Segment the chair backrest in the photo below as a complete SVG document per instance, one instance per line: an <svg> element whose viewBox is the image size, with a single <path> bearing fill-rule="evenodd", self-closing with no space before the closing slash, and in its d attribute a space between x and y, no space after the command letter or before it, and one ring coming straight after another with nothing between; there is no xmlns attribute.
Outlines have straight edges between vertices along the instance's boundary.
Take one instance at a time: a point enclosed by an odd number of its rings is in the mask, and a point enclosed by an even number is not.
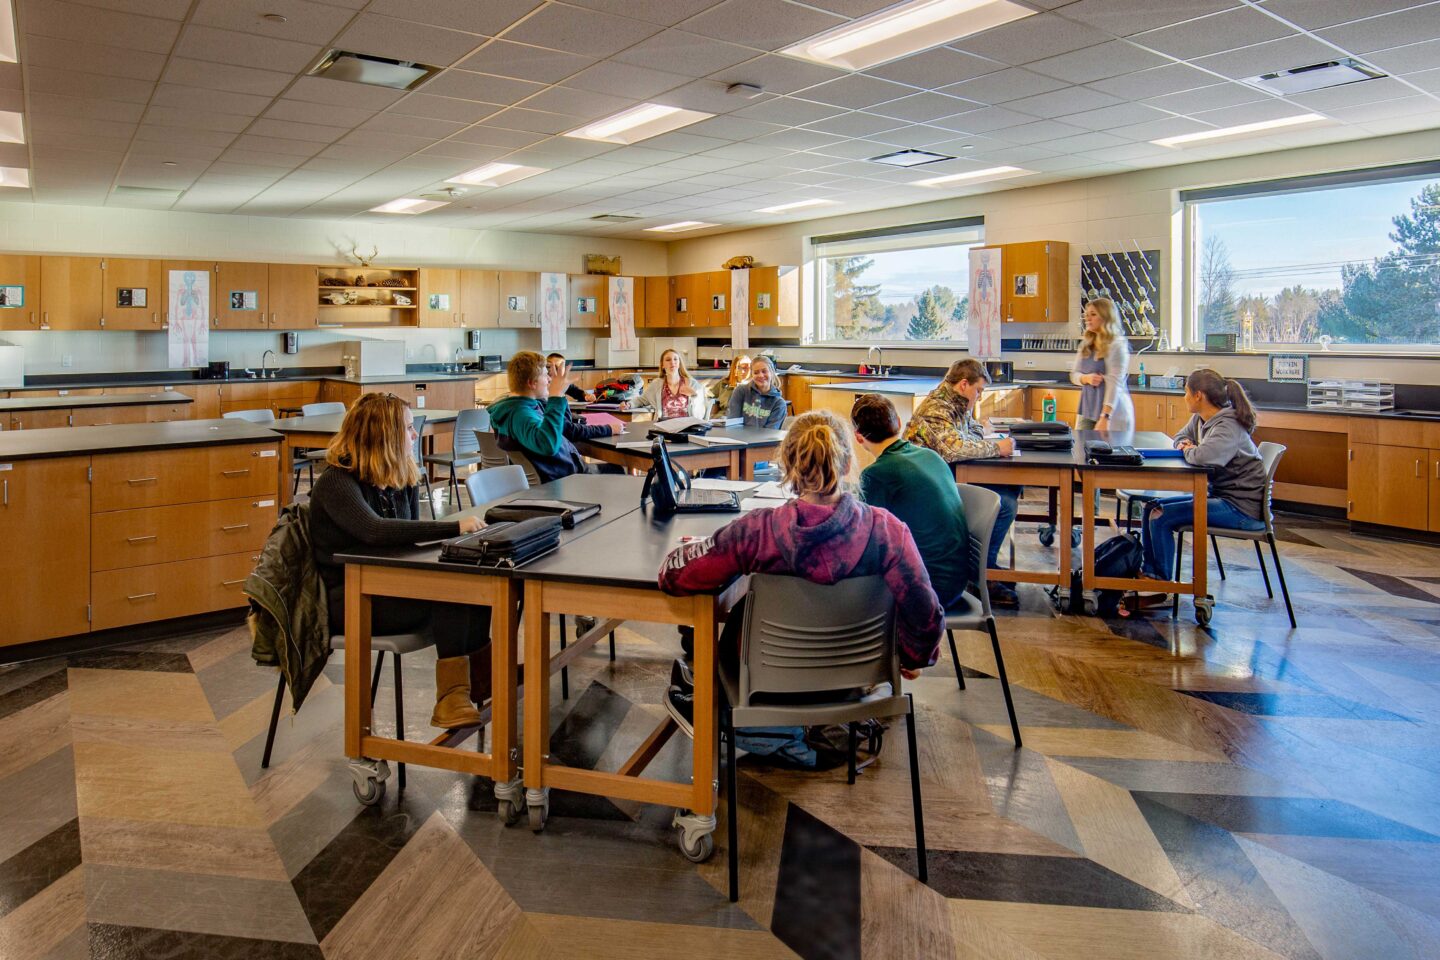
<svg viewBox="0 0 1440 960"><path fill-rule="evenodd" d="M744 617L744 656L740 672L740 704L749 705L752 694L782 694L850 689L888 681L897 692L900 679L895 637L895 599L881 576L854 577L827 586L792 576L759 574L752 576Z"/></svg>
<svg viewBox="0 0 1440 960"><path fill-rule="evenodd" d="M522 467L530 486L539 486L542 482L533 463L523 451L517 450L511 450L506 452L512 463Z"/></svg>
<svg viewBox="0 0 1440 960"><path fill-rule="evenodd" d="M344 414L346 410L345 403L338 401L321 402L302 404L301 411L303 416L313 416L339 414Z"/></svg>
<svg viewBox="0 0 1440 960"><path fill-rule="evenodd" d="M481 456L481 469L485 470L505 466L510 464L508 453L499 446L497 435L489 430L475 429L474 433Z"/></svg>
<svg viewBox="0 0 1440 960"><path fill-rule="evenodd" d="M480 408L460 410L454 425L453 436L453 449L457 457L464 455L473 455L480 452L479 442L475 434L476 430L488 430L490 423L488 411Z"/></svg>
<svg viewBox="0 0 1440 960"><path fill-rule="evenodd" d="M783 418L780 429L784 431L788 431L796 418L795 416L787 416Z"/></svg>
<svg viewBox="0 0 1440 960"><path fill-rule="evenodd" d="M274 422L276 418L273 410L266 408L261 409L237 410L222 414L223 418L242 420L254 423L267 423Z"/></svg>
<svg viewBox="0 0 1440 960"><path fill-rule="evenodd" d="M423 436L427 418L425 414L417 414L412 415L413 428L416 434L413 455L417 463L423 463Z"/></svg>
<svg viewBox="0 0 1440 960"><path fill-rule="evenodd" d="M1273 486L1279 463L1287 449L1286 445L1263 440L1258 446L1259 451L1265 471L1265 484L1263 504L1264 508L1264 520L1268 531L1273 533L1273 519L1272 498Z"/></svg>
<svg viewBox="0 0 1440 960"><path fill-rule="evenodd" d="M993 491L977 485L958 483L957 487L965 511L970 543L970 588L976 595L986 616L990 616L991 612L987 580L987 562L990 542L996 518L1000 508L1000 496ZM1062 535L1069 536L1068 532L1062 531Z"/></svg>
<svg viewBox="0 0 1440 960"><path fill-rule="evenodd" d="M468 476L465 482L467 491L472 505L488 503L508 494L525 490L530 486L523 469L516 465L508 465L495 468L480 470Z"/></svg>

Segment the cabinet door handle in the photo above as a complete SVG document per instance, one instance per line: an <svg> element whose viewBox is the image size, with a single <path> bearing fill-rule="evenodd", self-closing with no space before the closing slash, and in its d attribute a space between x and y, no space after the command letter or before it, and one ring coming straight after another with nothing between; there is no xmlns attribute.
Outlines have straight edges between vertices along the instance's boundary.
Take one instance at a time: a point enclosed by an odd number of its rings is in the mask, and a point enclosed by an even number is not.
<svg viewBox="0 0 1440 960"><path fill-rule="evenodd" d="M126 484L135 485L158 482L158 477L145 477L143 478L127 479Z"/></svg>
<svg viewBox="0 0 1440 960"><path fill-rule="evenodd" d="M1347 449L1347 461L1353 462L1355 458L1353 448Z"/></svg>
<svg viewBox="0 0 1440 960"><path fill-rule="evenodd" d="M246 529L248 529L251 524L246 523L230 525L222 526L221 530L227 532Z"/></svg>
<svg viewBox="0 0 1440 960"><path fill-rule="evenodd" d="M9 503L8 488L8 478L3 481L3 494L0 494L0 505L8 507Z"/></svg>
<svg viewBox="0 0 1440 960"><path fill-rule="evenodd" d="M150 598L154 598L158 595L154 592L126 596L128 601L133 601Z"/></svg>
<svg viewBox="0 0 1440 960"><path fill-rule="evenodd" d="M1414 461L1415 471L1415 477L1418 478L1422 477L1421 468L1421 462L1418 458Z"/></svg>
<svg viewBox="0 0 1440 960"><path fill-rule="evenodd" d="M1434 464L1435 468L1435 479L1440 480L1440 459L1437 459Z"/></svg>
<svg viewBox="0 0 1440 960"><path fill-rule="evenodd" d="M158 539L158 535L146 535L148 536L132 537L127 538L127 542L133 544L141 543L149 541L154 541Z"/></svg>
<svg viewBox="0 0 1440 960"><path fill-rule="evenodd" d="M230 580L222 581L221 585L227 587L242 584L244 583L244 579L239 579L235 580Z"/></svg>
<svg viewBox="0 0 1440 960"><path fill-rule="evenodd" d="M230 477L247 475L251 472L249 468L234 470L228 470L222 471L222 476Z"/></svg>

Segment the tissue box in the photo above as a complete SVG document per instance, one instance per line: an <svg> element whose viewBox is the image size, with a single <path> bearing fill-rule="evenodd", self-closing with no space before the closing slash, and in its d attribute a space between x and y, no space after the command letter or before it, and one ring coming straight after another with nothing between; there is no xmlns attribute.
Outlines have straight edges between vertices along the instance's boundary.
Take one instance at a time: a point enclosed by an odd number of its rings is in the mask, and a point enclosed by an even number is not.
<svg viewBox="0 0 1440 960"><path fill-rule="evenodd" d="M1160 390L1184 390L1186 378L1179 376L1155 376L1150 379L1150 384L1152 388Z"/></svg>

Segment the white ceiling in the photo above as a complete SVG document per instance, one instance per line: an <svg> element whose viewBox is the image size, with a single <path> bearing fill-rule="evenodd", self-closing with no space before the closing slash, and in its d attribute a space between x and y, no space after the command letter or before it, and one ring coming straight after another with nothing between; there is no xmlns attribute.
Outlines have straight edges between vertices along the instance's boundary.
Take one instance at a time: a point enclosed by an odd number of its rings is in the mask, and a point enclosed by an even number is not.
<svg viewBox="0 0 1440 960"><path fill-rule="evenodd" d="M306 218L383 218L365 211L381 202L436 190L449 177L493 159L548 168L549 172L500 188L471 187L461 201L415 218L417 224L646 238L643 228L686 219L720 224L686 236L1140 168L1440 127L1440 0L1021 0L1040 14L862 72L848 73L771 52L894 0L16 0L21 63L0 65L0 109L25 111L27 144L0 144L0 166L30 167L32 188L5 191L0 199ZM413 94L309 77L303 73L331 46L445 67ZM557 135L645 100L713 113L715 118L626 147ZM1353 56L1394 76L1283 100L1234 81L1238 78L1342 57ZM1309 111L1332 117L1331 124L1183 150L1153 146L1152 139ZM1021 179L936 190L909 185L918 179L1000 164L1036 171ZM867 157L918 146L960 158L907 171L867 162ZM833 199L835 206L764 215L754 210L805 198ZM735 81L763 86L766 93L750 101L724 92ZM593 223L590 216L615 213L639 215L632 224ZM184 190L178 198L125 188Z"/></svg>

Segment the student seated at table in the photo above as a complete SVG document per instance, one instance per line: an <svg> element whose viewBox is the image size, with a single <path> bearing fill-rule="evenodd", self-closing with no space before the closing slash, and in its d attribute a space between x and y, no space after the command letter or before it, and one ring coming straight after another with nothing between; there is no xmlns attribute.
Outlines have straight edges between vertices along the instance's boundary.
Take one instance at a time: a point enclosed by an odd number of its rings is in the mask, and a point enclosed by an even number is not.
<svg viewBox="0 0 1440 960"><path fill-rule="evenodd" d="M544 356L534 351L519 351L511 358L507 371L510 394L492 403L488 411L501 449L521 451L531 462L542 483L577 473L593 472L574 445L574 441L612 435L616 430L610 425L586 425L571 418L565 392L570 383L568 377L552 378Z"/></svg>
<svg viewBox="0 0 1440 960"><path fill-rule="evenodd" d="M546 365L551 379L565 380L569 374L569 366L563 355L557 352L552 352L546 356ZM594 394L583 390L578 384L571 382L566 386L565 395L568 399L578 402L594 402Z"/></svg>
<svg viewBox="0 0 1440 960"><path fill-rule="evenodd" d="M729 401L737 386L749 379L751 364L751 358L747 356L742 356L733 360L726 378L718 383L713 387L712 392L715 402L714 408L718 415L726 415L729 407Z"/></svg>
<svg viewBox="0 0 1440 960"><path fill-rule="evenodd" d="M1207 518L1208 525L1256 531L1264 529L1266 472L1252 434L1258 418L1242 384L1206 367L1188 374L1184 395L1185 405L1192 415L1188 423L1175 435L1174 444L1188 463L1208 469ZM1193 521L1193 495L1169 494L1158 497L1147 509L1142 532L1143 562L1142 575L1159 580L1172 579L1176 529Z"/></svg>
<svg viewBox="0 0 1440 960"><path fill-rule="evenodd" d="M750 379L735 388L729 400L726 413L729 418L744 417L744 426L779 430L787 413L787 403L779 388L779 380L772 357L762 354L755 357L751 363Z"/></svg>
<svg viewBox="0 0 1440 960"><path fill-rule="evenodd" d="M718 590L742 574L765 573L798 575L814 583L831 584L851 577L882 575L896 600L898 655L903 674L911 679L936 660L944 615L908 528L888 511L863 504L841 487L854 459L848 428L829 411L812 411L796 418L778 450L784 479L797 497L779 506L748 511L707 539L678 546L664 559L657 579L662 590L675 596ZM673 675L666 708L691 736L692 690ZM743 610L732 609L719 642L717 655L736 665Z"/></svg>
<svg viewBox="0 0 1440 960"><path fill-rule="evenodd" d="M705 388L690 375L679 352L673 349L667 349L661 354L659 375L643 387L640 398L632 403L628 401L622 402L622 409L648 409L653 411L655 420L706 416L709 399Z"/></svg>
<svg viewBox="0 0 1440 960"><path fill-rule="evenodd" d="M970 540L964 509L951 468L933 451L901 439L901 423L891 400L875 393L858 395L851 413L857 442L877 459L860 476L861 497L867 504L890 511L906 525L914 539L935 592L946 610L957 604L970 578Z"/></svg>
<svg viewBox="0 0 1440 960"><path fill-rule="evenodd" d="M419 470L414 457L416 437L411 411L401 398L388 394L363 394L349 410L327 450L327 468L315 482L310 495L310 535L316 564L327 591L330 632L341 633L345 626L345 565L335 562L335 555L371 547L396 547L447 538L479 530L483 523L473 516L456 521L419 520ZM429 627L436 645L436 703L430 723L443 729L479 724L481 717L475 707L490 697L490 607L393 597L375 597L371 607L371 627L373 635L414 632Z"/></svg>
<svg viewBox="0 0 1440 960"><path fill-rule="evenodd" d="M988 380L984 366L977 360L967 358L953 362L941 383L919 405L905 431L906 440L934 450L948 463L995 457L1010 457L1014 451L1014 441L1008 437L995 440L985 438L984 428L974 415ZM980 484L1000 495L1000 509L993 528L987 561L989 569L996 568L1000 548L1013 523L1023 488L1017 485ZM1018 608L1018 597L1012 582L989 580L988 586L992 606Z"/></svg>

